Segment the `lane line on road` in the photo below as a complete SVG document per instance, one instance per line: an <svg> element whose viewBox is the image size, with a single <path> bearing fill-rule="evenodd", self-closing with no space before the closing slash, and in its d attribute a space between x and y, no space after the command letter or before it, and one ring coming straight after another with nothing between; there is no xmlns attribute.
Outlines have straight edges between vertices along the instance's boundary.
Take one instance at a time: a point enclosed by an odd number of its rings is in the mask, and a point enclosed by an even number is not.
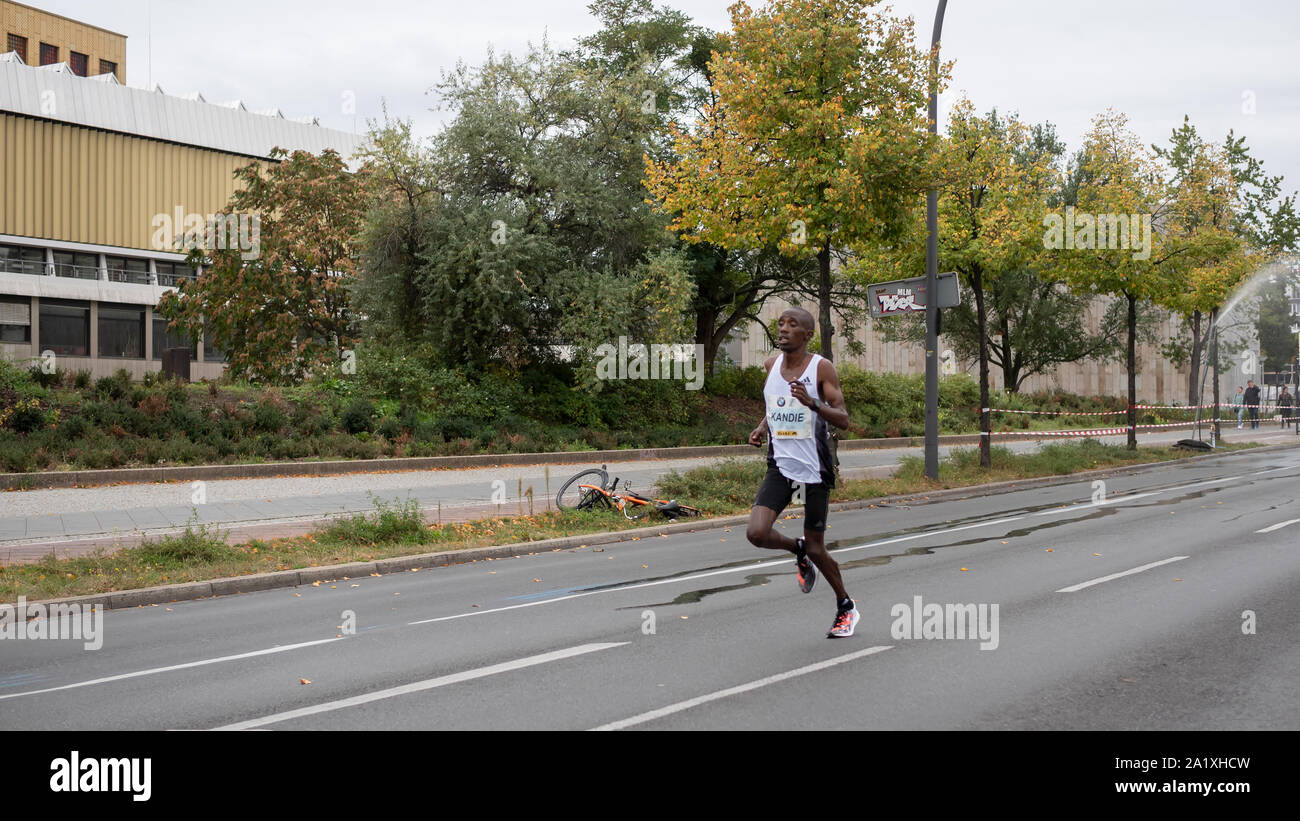
<svg viewBox="0 0 1300 821"><path fill-rule="evenodd" d="M436 688L539 665L554 661L626 645L628 642L587 644L448 675L352 697L333 701L215 728L215 730L242 730L251 729L296 718L318 714Z"/></svg>
<svg viewBox="0 0 1300 821"><path fill-rule="evenodd" d="M858 651L740 685L676 703L668 706L593 728L592 731L607 731L623 729L677 713L710 702L756 689L879 653L892 648L892 646L876 646L864 650Z"/></svg>
<svg viewBox="0 0 1300 821"><path fill-rule="evenodd" d="M1131 569L1080 583L1055 591L1059 593L1075 592L1091 586L1145 571L1153 568L1189 558L1185 556L1177 556L1154 562Z"/></svg>
<svg viewBox="0 0 1300 821"><path fill-rule="evenodd" d="M207 665L279 653L340 641L342 638L329 638L232 655L115 675L33 691L0 695L0 700L15 698L89 686L99 684Z"/></svg>
<svg viewBox="0 0 1300 821"><path fill-rule="evenodd" d="M753 571L771 567L790 565L792 558L786 558L659 580L611 587L518 604L408 622L408 626L427 624L495 613L553 603L606 593L620 592L695 580L720 575ZM1018 516L940 530L923 532L895 538L837 549L833 552L837 554L970 529L1017 521L1023 518Z"/></svg>
<svg viewBox="0 0 1300 821"><path fill-rule="evenodd" d="M1256 531L1255 532L1259 534L1263 534L1275 531L1296 523L1300 523L1300 518L1282 522Z"/></svg>
<svg viewBox="0 0 1300 821"><path fill-rule="evenodd" d="M512 605L408 622L408 626L427 624L478 616L570 600L604 593L619 592L740 572L749 572L788 563L789 559L779 559L742 566L672 578L581 592ZM1233 481L1244 478L1240 475L1192 483L1110 499L1095 505L1090 502L1028 514L1038 516L1060 514L1103 505L1118 505L1155 495ZM940 529L835 549L832 553L839 554L933 536L939 536L958 531L1013 522L1026 517L1014 516L952 528ZM1295 465L1255 472L1247 475L1256 475L1295 468Z"/></svg>

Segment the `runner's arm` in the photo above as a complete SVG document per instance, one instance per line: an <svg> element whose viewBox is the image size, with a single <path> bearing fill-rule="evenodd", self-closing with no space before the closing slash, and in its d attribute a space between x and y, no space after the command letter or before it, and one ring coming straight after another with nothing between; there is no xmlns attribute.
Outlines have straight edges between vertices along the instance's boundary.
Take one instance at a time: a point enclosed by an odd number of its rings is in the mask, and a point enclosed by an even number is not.
<svg viewBox="0 0 1300 821"><path fill-rule="evenodd" d="M769 430L765 409L763 418L759 425L752 431L747 442L756 447L762 447L763 443L763 436L767 434ZM765 372L769 373L775 361L776 357L771 355L766 361L764 366Z"/></svg>
<svg viewBox="0 0 1300 821"><path fill-rule="evenodd" d="M817 413L829 423L841 429L848 429L850 418L846 408L845 401L835 368L829 360L823 359L818 364L818 377L820 384L820 392L823 398L820 408Z"/></svg>

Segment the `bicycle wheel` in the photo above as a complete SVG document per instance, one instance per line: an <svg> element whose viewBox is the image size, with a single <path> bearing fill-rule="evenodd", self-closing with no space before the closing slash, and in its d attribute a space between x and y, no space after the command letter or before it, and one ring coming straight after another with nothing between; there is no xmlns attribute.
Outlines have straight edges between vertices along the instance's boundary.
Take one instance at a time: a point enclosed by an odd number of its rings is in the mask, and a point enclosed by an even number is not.
<svg viewBox="0 0 1300 821"><path fill-rule="evenodd" d="M604 500L603 495L592 489L579 486L583 484L597 486L604 488L608 480L607 472L600 469L591 469L579 473L569 479L557 494L556 499L556 506L560 509L579 510L591 507L597 498Z"/></svg>

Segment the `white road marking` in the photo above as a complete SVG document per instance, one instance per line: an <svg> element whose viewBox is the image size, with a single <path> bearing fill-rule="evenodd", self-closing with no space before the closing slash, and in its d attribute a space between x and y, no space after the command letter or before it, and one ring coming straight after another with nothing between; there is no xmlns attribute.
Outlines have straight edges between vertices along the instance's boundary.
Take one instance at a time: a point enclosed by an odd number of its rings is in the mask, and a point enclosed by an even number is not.
<svg viewBox="0 0 1300 821"><path fill-rule="evenodd" d="M8 699L88 686L184 669L290 651L307 647L316 646L342 640L338 638L326 639L276 647L244 653L149 669L33 691L0 695L0 700Z"/></svg>
<svg viewBox="0 0 1300 821"><path fill-rule="evenodd" d="M220 727L214 730L245 730L292 719L326 712L472 680L585 654L622 646L629 642L612 643L592 643L524 658L374 692L289 711Z"/></svg>
<svg viewBox="0 0 1300 821"><path fill-rule="evenodd" d="M1054 591L1060 593L1075 592L1082 589L1118 578L1142 572L1146 570L1188 558L1187 556L1176 556L1167 559L1147 564L1128 570L1084 582Z"/></svg>
<svg viewBox="0 0 1300 821"><path fill-rule="evenodd" d="M892 646L876 646L867 649L832 658L824 661L771 676L745 684L697 697L625 719L593 728L594 731L618 730L657 719L710 702L763 687L775 683L804 675L891 649Z"/></svg>
<svg viewBox="0 0 1300 821"><path fill-rule="evenodd" d="M1291 519L1293 520L1286 521L1255 531L1257 533L1262 534L1272 532L1296 523L1300 523L1300 519Z"/></svg>
<svg viewBox="0 0 1300 821"><path fill-rule="evenodd" d="M476 610L453 615L408 622L408 626L433 623L553 603L600 594L618 592L689 581L713 576L743 572L750 572L764 568L790 565L791 557L741 566L671 578L576 593L553 598L483 610ZM1012 522L1024 518L1019 516L945 529L914 534L833 550L836 555L851 551L944 534L968 529Z"/></svg>

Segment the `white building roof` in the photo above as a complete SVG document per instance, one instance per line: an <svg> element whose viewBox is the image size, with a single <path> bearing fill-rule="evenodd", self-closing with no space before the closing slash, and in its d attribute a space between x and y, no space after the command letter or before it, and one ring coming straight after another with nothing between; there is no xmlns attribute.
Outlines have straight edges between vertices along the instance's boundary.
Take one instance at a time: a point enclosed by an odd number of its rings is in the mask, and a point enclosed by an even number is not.
<svg viewBox="0 0 1300 821"><path fill-rule="evenodd" d="M124 86L106 78L81 78L63 66L28 67L15 52L0 54L0 111L265 159L274 147L292 150L305 150L315 154L331 148L350 161L365 142L364 136L327 128L308 122L248 111L240 102L219 104L205 102L200 94L177 97L163 93L159 87L152 91Z"/></svg>

